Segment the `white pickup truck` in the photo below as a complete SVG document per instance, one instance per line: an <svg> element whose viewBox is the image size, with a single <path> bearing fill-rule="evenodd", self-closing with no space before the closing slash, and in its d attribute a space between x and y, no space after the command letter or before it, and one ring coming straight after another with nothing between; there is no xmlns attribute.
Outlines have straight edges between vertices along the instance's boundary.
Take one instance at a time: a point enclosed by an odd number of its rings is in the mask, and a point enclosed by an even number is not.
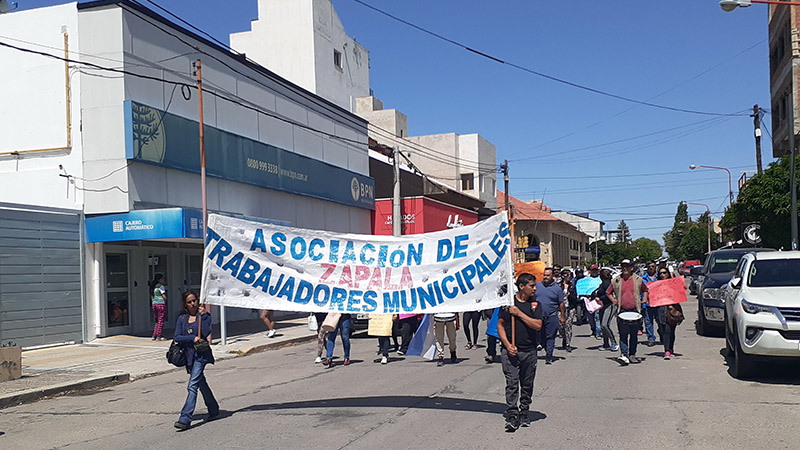
<svg viewBox="0 0 800 450"><path fill-rule="evenodd" d="M726 348L732 357L731 372L737 379L757 375L756 359L764 357L800 358L800 251L771 251L745 254L740 260L732 278L722 289L725 302L725 328Z"/></svg>

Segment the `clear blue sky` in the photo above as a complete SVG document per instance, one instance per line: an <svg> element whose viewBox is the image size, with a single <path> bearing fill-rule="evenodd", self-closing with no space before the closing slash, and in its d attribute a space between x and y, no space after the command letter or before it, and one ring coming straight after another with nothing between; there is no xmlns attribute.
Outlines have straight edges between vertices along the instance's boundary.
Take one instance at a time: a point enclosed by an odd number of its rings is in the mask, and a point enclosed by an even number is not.
<svg viewBox="0 0 800 450"><path fill-rule="evenodd" d="M510 160L511 194L522 199L541 199L552 208L576 212L587 211L613 229L624 218L635 237L658 238L671 226L679 200L706 202L718 218L727 202L727 176L722 170L688 171L689 163L731 167L735 186L741 171L756 169L751 117L722 117L675 112L637 105L571 87L486 59L399 23L350 0L332 0L347 32L370 50L371 87L387 108L395 108L408 115L410 136L449 132L478 133L497 146L498 165L504 158ZM535 71L617 95L678 108L719 113L742 112L756 103L769 110L768 20L766 4L725 13L715 0L657 2L636 0L584 1L567 0L490 2L473 0L362 0L367 3L417 25L495 57ZM160 0L156 2L226 43L230 32L247 30L257 14L257 1ZM764 133L763 151L765 168L772 159L768 125ZM18 1L26 9L64 1ZM690 205L690 215L698 216L705 208ZM620 140L626 141L584 150L574 150ZM670 129L674 130L631 140L626 139Z"/></svg>

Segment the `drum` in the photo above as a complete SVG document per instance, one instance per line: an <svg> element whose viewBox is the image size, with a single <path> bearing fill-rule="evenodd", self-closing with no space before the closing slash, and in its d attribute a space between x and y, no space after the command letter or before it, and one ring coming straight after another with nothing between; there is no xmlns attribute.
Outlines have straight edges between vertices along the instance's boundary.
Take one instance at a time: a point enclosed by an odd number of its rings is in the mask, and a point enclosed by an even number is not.
<svg viewBox="0 0 800 450"><path fill-rule="evenodd" d="M623 312L618 315L619 318L623 323L631 325L636 325L642 320L642 316L640 313L632 311L626 311L628 312Z"/></svg>

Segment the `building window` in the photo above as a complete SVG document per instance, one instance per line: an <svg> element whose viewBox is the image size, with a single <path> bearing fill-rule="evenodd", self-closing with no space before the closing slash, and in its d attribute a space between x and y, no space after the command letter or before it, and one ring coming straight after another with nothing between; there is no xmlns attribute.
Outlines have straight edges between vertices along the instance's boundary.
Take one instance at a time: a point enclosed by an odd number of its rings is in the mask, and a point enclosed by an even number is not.
<svg viewBox="0 0 800 450"><path fill-rule="evenodd" d="M342 69L342 53L334 48L333 53L333 58L334 64L337 68Z"/></svg>
<svg viewBox="0 0 800 450"><path fill-rule="evenodd" d="M474 174L470 173L466 173L468 174L461 174L461 189L464 190L473 190L474 188Z"/></svg>

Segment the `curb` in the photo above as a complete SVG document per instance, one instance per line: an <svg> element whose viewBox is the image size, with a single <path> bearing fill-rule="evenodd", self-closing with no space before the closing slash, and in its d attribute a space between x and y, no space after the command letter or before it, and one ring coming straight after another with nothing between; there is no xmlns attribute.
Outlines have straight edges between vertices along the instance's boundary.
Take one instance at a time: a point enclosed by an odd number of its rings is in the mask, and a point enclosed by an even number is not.
<svg viewBox="0 0 800 450"><path fill-rule="evenodd" d="M241 356L245 356L270 350L278 349L283 347L297 345L316 340L318 336L314 335L309 335L296 338L288 339L272 343L263 344L250 347L246 347L237 352Z"/></svg>
<svg viewBox="0 0 800 450"><path fill-rule="evenodd" d="M35 388L15 393L0 397L0 409L25 403L33 402L49 396L64 394L70 391L101 387L120 382L126 382L130 380L130 376L127 372L122 374L104 375L71 382L64 383L41 388Z"/></svg>

